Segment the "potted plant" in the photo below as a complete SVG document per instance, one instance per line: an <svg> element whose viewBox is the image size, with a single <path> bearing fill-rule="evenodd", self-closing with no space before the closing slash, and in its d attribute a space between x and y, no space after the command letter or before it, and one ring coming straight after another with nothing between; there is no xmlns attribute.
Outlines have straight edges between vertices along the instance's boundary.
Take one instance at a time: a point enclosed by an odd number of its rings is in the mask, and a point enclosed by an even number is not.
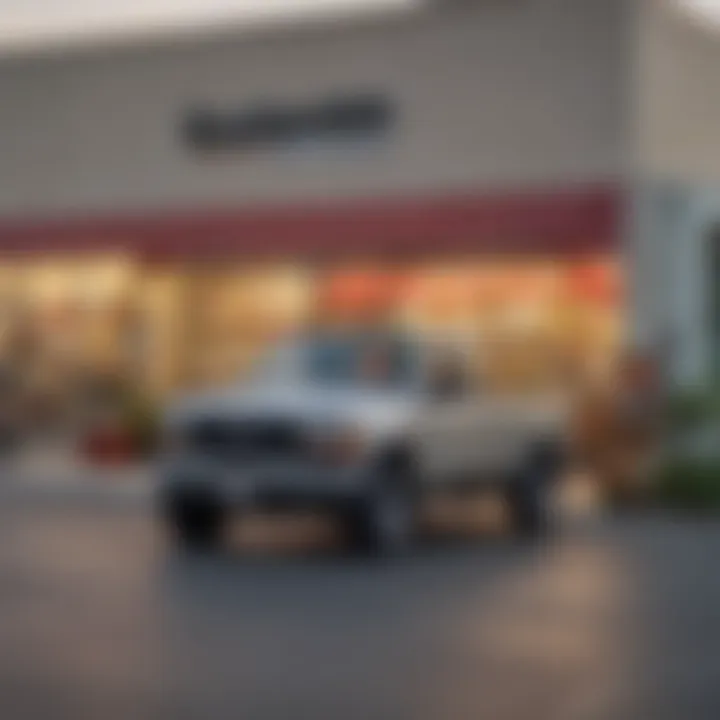
<svg viewBox="0 0 720 720"><path fill-rule="evenodd" d="M105 378L94 389L92 407L88 426L81 443L81 451L84 457L94 463L105 465L114 465L130 463L147 456L156 445L156 414L151 402L143 398L136 389L115 377Z"/></svg>
<svg viewBox="0 0 720 720"><path fill-rule="evenodd" d="M121 423L125 433L132 446L134 458L143 459L151 456L157 451L159 443L159 413L155 402L150 398L138 393L130 393L127 397L121 412Z"/></svg>

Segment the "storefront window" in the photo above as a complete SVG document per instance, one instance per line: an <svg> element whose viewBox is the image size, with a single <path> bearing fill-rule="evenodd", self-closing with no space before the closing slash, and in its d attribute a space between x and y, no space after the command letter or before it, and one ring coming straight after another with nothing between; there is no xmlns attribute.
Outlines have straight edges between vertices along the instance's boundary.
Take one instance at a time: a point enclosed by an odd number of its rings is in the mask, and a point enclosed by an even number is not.
<svg viewBox="0 0 720 720"><path fill-rule="evenodd" d="M68 397L71 387L109 377L122 378L159 397L190 387L206 387L234 381L252 370L267 350L289 335L308 327L375 327L389 324L425 335L461 343L470 356L479 382L497 389L526 390L551 386L611 361L618 348L623 321L621 279L615 258L591 258L574 261L485 259L419 260L393 264L361 261L330 265L225 263L221 265L144 267L128 258L107 256L20 261L0 267L1 309L0 355L7 368L14 363L34 389L48 398Z"/></svg>
<svg viewBox="0 0 720 720"><path fill-rule="evenodd" d="M620 273L615 261L603 257L569 262L546 260L511 261L503 260L427 261L387 267L369 265L332 270L324 276L325 287L318 295L327 305L323 315L336 323L365 322L391 322L422 334L450 339L465 346L473 359L478 379L498 389L518 390L545 387L566 382L569 376L580 376L612 360L619 344L622 323Z"/></svg>
<svg viewBox="0 0 720 720"><path fill-rule="evenodd" d="M19 405L18 420L34 431L69 430L81 421L88 395L86 391L101 376L123 377L128 371L125 353L124 334L128 302L132 295L134 268L125 258L107 255L100 257L25 258L6 263L2 269L2 322L4 328L0 350L0 362L5 377L15 377Z"/></svg>
<svg viewBox="0 0 720 720"><path fill-rule="evenodd" d="M301 269L269 266L256 267L239 265L236 269L207 268L194 270L188 273L184 312L187 326L185 350L186 356L186 380L195 385L215 384L236 378L249 371L262 351L306 322L311 306L313 288L309 274Z"/></svg>

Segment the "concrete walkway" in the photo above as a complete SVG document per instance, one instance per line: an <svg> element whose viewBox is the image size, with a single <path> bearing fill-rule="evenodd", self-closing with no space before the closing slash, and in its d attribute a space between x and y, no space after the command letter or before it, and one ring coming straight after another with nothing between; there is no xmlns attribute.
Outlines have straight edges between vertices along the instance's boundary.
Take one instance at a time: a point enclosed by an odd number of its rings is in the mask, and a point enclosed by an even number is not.
<svg viewBox="0 0 720 720"><path fill-rule="evenodd" d="M84 462L71 450L63 447L35 446L24 449L14 457L0 462L0 476L3 495L18 498L40 498L59 501L70 501L86 500L92 503L148 503L152 495L154 474L152 464L144 463L129 466L100 468Z"/></svg>

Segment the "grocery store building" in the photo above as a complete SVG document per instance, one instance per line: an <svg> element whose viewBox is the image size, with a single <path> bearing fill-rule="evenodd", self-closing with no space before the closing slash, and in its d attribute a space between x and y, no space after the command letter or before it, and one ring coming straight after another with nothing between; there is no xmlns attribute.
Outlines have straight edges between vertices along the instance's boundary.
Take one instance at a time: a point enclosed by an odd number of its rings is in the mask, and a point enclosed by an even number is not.
<svg viewBox="0 0 720 720"><path fill-rule="evenodd" d="M236 374L278 337L312 320L349 322L381 317L424 331L457 332L477 348L484 373L499 387L534 387L553 382L573 368L605 365L628 340L650 346L661 338L674 337L673 369L685 379L709 373L720 341L720 314L713 311L714 281L702 254L714 239L713 175L720 158L720 77L720 39L666 0L437 0L407 12L190 38L9 56L0 60L0 286L6 324L20 315L45 345L54 367L125 368L156 393L220 381Z"/></svg>

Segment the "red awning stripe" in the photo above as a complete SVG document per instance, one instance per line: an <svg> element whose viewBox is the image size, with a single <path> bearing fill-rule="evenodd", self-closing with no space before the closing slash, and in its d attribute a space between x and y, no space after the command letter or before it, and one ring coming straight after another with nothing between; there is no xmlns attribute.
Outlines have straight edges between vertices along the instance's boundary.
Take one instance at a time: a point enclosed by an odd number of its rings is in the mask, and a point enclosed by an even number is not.
<svg viewBox="0 0 720 720"><path fill-rule="evenodd" d="M486 194L445 197L388 199L348 202L324 206L311 205L254 209L167 212L137 216L78 218L38 221L0 221L0 252L84 251L110 248L125 249L151 256L164 257L262 256L277 257L313 256L330 258L352 255L406 255L447 253L512 254L567 254L614 251L620 242L621 194L615 187L596 187L539 193Z"/></svg>

